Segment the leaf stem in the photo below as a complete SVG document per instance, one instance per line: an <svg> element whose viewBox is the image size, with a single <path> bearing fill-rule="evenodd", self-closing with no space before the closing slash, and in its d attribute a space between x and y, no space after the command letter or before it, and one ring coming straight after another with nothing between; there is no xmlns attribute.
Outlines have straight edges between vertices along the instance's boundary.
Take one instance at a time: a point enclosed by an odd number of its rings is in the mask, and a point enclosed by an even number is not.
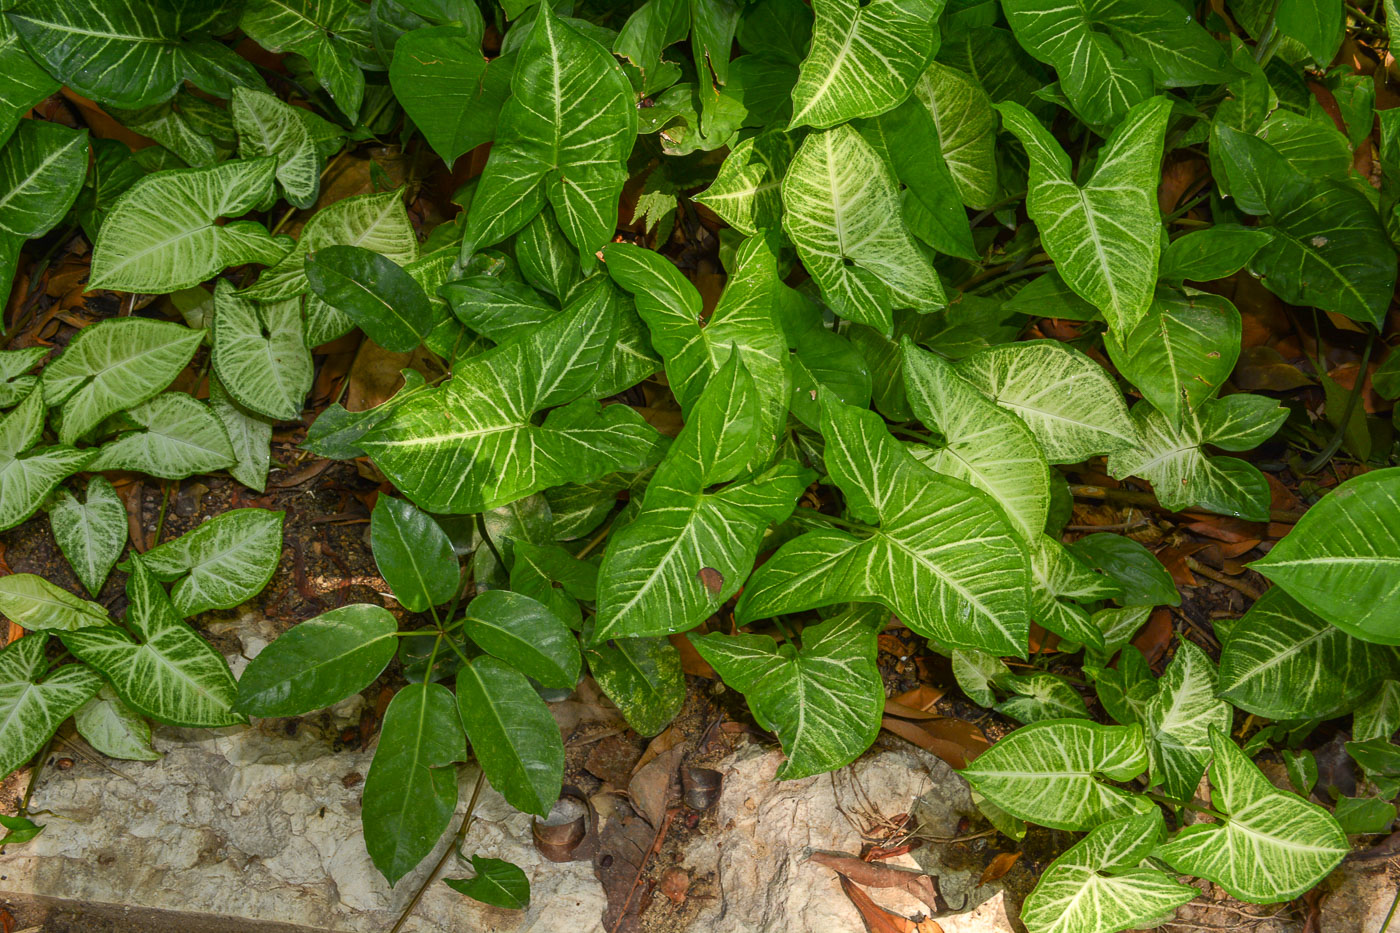
<svg viewBox="0 0 1400 933"><path fill-rule="evenodd" d="M1149 791L1143 791L1143 795L1154 802L1175 807L1182 808L1213 817L1222 821L1228 821L1229 817L1210 808L1191 802L1178 800Z"/></svg>
<svg viewBox="0 0 1400 933"><path fill-rule="evenodd" d="M17 811L18 816L29 818L29 805L39 778L42 773L55 737L51 735L40 751L33 766L25 793Z"/></svg>
<svg viewBox="0 0 1400 933"><path fill-rule="evenodd" d="M484 770L480 772L461 825L453 840L411 899L389 933L399 933L427 889L435 879L453 853L458 853L474 820L474 813L485 779Z"/></svg>
<svg viewBox="0 0 1400 933"><path fill-rule="evenodd" d="M1328 463L1341 447L1345 439L1346 429L1360 397L1367 373L1367 368L1375 340L1374 332L1370 332L1353 386L1349 392L1342 414L1336 425L1332 438L1313 460L1303 465L1302 469L1304 474L1314 474Z"/></svg>
<svg viewBox="0 0 1400 933"><path fill-rule="evenodd" d="M612 529L614 523L610 523L606 526L577 553L576 558L580 560L584 559L592 550L606 538Z"/></svg>
<svg viewBox="0 0 1400 933"><path fill-rule="evenodd" d="M876 527L842 518L821 513L809 508L797 508L790 517L798 522L814 528L834 527L844 530L866 534L873 534L878 530Z"/></svg>

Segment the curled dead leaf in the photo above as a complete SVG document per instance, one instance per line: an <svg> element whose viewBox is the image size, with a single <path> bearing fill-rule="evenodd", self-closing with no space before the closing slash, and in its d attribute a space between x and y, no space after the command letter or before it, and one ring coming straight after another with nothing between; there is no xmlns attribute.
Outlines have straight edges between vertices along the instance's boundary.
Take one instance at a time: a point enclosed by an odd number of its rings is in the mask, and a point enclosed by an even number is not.
<svg viewBox="0 0 1400 933"><path fill-rule="evenodd" d="M955 769L962 769L991 745L981 729L972 723L957 719L945 718L916 723L885 716L882 720L882 728L909 741L940 758Z"/></svg>
<svg viewBox="0 0 1400 933"><path fill-rule="evenodd" d="M997 854L984 870L979 879L978 886L986 885L999 879L1007 874L1020 858L1021 852L1004 852Z"/></svg>

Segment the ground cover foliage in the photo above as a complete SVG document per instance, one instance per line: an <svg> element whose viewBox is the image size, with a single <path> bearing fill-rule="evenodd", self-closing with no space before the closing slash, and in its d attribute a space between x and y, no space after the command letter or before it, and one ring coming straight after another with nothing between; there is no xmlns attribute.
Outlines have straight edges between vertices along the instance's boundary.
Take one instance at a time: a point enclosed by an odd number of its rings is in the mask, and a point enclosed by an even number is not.
<svg viewBox="0 0 1400 933"><path fill-rule="evenodd" d="M905 626L946 656L965 696L1021 724L962 769L991 825L1018 840L1029 823L1085 834L1047 869L1022 912L1031 933L1097 933L1150 925L1197 896L1196 877L1256 904L1296 898L1326 878L1358 838L1391 830L1400 767L1400 477L1388 401L1400 394L1400 353L1389 353L1399 225L1400 113L1384 72L1393 4L1318 0L648 0L638 3L435 0L247 0L243 2L0 2L0 258L14 345L0 353L0 530L45 515L88 597L115 571L127 574L124 615L30 573L0 577L0 611L17 627L0 656L0 773L23 767L67 719L102 754L150 760L150 722L214 728L316 712L400 671L364 789L365 846L391 884L416 869L449 830L458 805L457 764L472 761L513 807L544 817L560 795L566 752L548 706L589 674L641 735L662 731L685 701L679 634L782 744L784 780L843 767L873 743L886 706L876 640L889 625ZM273 426L303 421L308 455L353 460L384 482L369 521L374 558L396 605L350 604L295 626L235 675L189 620L249 601L279 570L283 513L236 508L138 554L113 479L133 472L166 481L223 471L254 491L267 487ZM1133 536L1071 530L1072 476L1099 478L1076 492L1277 529L1250 568L1273 584L1245 611L1148 659L1134 640L1154 608L1181 603L1173 577ZM396 394L369 410L306 409L325 345L357 330L386 351L415 354ZM450 204L428 223L385 176L369 191L326 201L323 177L352 148L393 141L454 183ZM85 290L120 293L124 307L59 343L32 337L33 283L75 237L91 248ZM1321 392L1267 379L1234 295L1271 297ZM1362 789L1339 796L1303 744L1317 725L1347 717ZM478 856L456 890L500 907L522 907L530 892L519 867ZM699 277L684 247L705 229L725 281ZM1255 760L1282 751L1293 791L1274 786ZM23 812L5 820L15 843L38 832ZM1322 363L1330 344L1351 353L1345 374ZM172 295L175 320L135 296ZM1306 514L1277 507L1291 484Z"/></svg>

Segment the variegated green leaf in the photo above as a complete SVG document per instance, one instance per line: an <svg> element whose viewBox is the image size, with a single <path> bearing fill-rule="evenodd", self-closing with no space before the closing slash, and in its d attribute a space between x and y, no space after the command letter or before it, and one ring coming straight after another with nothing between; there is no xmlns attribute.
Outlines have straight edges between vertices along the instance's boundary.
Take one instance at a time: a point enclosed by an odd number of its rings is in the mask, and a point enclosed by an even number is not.
<svg viewBox="0 0 1400 933"><path fill-rule="evenodd" d="M36 237L46 233L62 219L78 195L87 169L89 145L87 133L42 120L24 120L0 152L0 234L23 238Z"/></svg>
<svg viewBox="0 0 1400 933"><path fill-rule="evenodd" d="M100 675L85 665L71 664L62 666L44 678L49 665L44 652L48 638L45 634L31 634L15 641L0 651L0 774L7 776L22 765L40 749L56 731L62 722L96 694L102 683Z"/></svg>
<svg viewBox="0 0 1400 933"><path fill-rule="evenodd" d="M994 707L999 713L1026 724L1055 720L1090 718L1084 700L1071 684L1054 674L1036 672L1028 674L1007 676L998 681L999 687L1014 694Z"/></svg>
<svg viewBox="0 0 1400 933"><path fill-rule="evenodd" d="M37 346L15 350L0 351L0 409L8 408L23 400L39 382L39 376L35 374L28 374L50 351L48 347Z"/></svg>
<svg viewBox="0 0 1400 933"><path fill-rule="evenodd" d="M1225 638L1220 661L1220 696L1249 713L1278 720L1324 719L1339 715L1354 707L1381 679L1400 673L1400 658L1394 648L1363 641L1319 618L1280 587L1274 587L1255 602Z"/></svg>
<svg viewBox="0 0 1400 933"><path fill-rule="evenodd" d="M22 403L0 418L0 531L16 526L33 514L64 478L84 468L97 454L92 450L79 450L63 445L30 450L42 437L45 410L44 399L41 389L33 389Z"/></svg>
<svg viewBox="0 0 1400 933"><path fill-rule="evenodd" d="M1216 698L1217 674L1214 664L1202 650L1191 642L1180 640L1175 656L1158 682L1156 694L1146 707L1143 724L1151 761L1149 782L1161 785L1168 796L1181 800L1191 800L1210 757L1210 731L1214 729L1229 732L1232 720L1230 705Z"/></svg>
<svg viewBox="0 0 1400 933"><path fill-rule="evenodd" d="M782 183L783 225L805 267L819 285L824 299L839 315L888 333L893 326L892 311L899 307L931 312L947 304L939 277L913 239L902 218L898 189L888 167L854 128L845 125L808 135L791 161Z"/></svg>
<svg viewBox="0 0 1400 933"><path fill-rule="evenodd" d="M250 37L270 52L290 51L305 57L315 76L343 113L352 120L358 118L365 87L363 68L373 60L369 27L369 10L353 0L248 0L237 25Z"/></svg>
<svg viewBox="0 0 1400 933"><path fill-rule="evenodd" d="M229 474L240 483L258 492L264 491L270 464L270 448L273 420L243 408L235 402L215 376L211 376L209 406L225 430L237 463L227 469Z"/></svg>
<svg viewBox="0 0 1400 933"><path fill-rule="evenodd" d="M1149 759L1141 726L1104 726L1085 720L1071 719L1038 723L1016 730L997 742L961 772L975 790L1006 811L1022 819L1058 829L1085 830L1118 818L1140 814L1154 808L1150 801L1105 782L1128 782L1148 769Z"/></svg>
<svg viewBox="0 0 1400 933"><path fill-rule="evenodd" d="M35 105L59 89L59 83L33 60L25 49L20 37L6 17L0 15L0 143L6 141L15 130L21 118Z"/></svg>
<svg viewBox="0 0 1400 933"><path fill-rule="evenodd" d="M937 51L939 36L937 22L947 0L814 0L815 21L811 47L800 68L798 81L792 92L794 112L789 129L806 125L825 129L856 118L875 116L894 108L910 95L913 84Z"/></svg>
<svg viewBox="0 0 1400 933"><path fill-rule="evenodd" d="M999 189L995 148L997 133L997 118L991 99L976 80L962 71L938 62L932 62L914 84L915 96L931 114L936 125L943 155L964 203L973 208L986 208L996 200Z"/></svg>
<svg viewBox="0 0 1400 933"><path fill-rule="evenodd" d="M149 293L165 293L196 285L226 268L252 262L273 265L285 254L285 244L272 238L260 223L243 220L220 224L218 219L241 216L271 195L278 162L271 158L234 160L206 168L165 170L142 178L124 193L104 220L93 251L90 287Z"/></svg>
<svg viewBox="0 0 1400 933"><path fill-rule="evenodd" d="M1039 624L1073 643L1085 645L1092 649L1104 649L1103 634L1078 603L1088 603L1122 596L1122 589L1109 578L1096 572L1084 561L1054 538L1043 532L1027 538L1031 559L1032 618Z"/></svg>
<svg viewBox="0 0 1400 933"><path fill-rule="evenodd" d="M1082 186L1075 181L1069 157L1061 146L1030 112L1014 102L996 105L1009 129L1019 138L1031 162L1027 211L1039 228L1044 249L1056 262L1057 271L1074 291L1102 311L1112 331L1123 333L1133 328L1149 309L1155 285L1161 238L1161 225L1156 196L1165 131L1172 104L1167 97L1156 97L1132 108L1105 143L1091 177Z"/></svg>
<svg viewBox="0 0 1400 933"><path fill-rule="evenodd" d="M65 631L86 627L110 624L107 611L99 604L80 598L34 574L21 573L0 577L0 614L26 630L35 631Z"/></svg>
<svg viewBox="0 0 1400 933"><path fill-rule="evenodd" d="M1371 697L1354 711L1352 733L1353 739L1358 742L1366 742L1377 739L1389 739L1400 727L1400 680L1388 679L1383 681Z"/></svg>
<svg viewBox="0 0 1400 933"><path fill-rule="evenodd" d="M958 375L949 361L919 348L906 336L902 343L904 381L910 406L918 418L944 438L944 446L923 452L915 448L915 456L937 472L952 476L983 490L999 502L1009 518L1028 541L1045 530L1050 493L1049 467L1033 433L1019 418L988 400L978 389Z"/></svg>
<svg viewBox="0 0 1400 933"><path fill-rule="evenodd" d="M1026 341L993 347L968 356L956 365L957 373L1000 405L1019 417L1034 433L1050 463L1076 463L1094 455L1122 450L1137 444L1137 436L1118 388L1100 365L1081 352L1055 341Z"/></svg>
<svg viewBox="0 0 1400 933"><path fill-rule="evenodd" d="M234 453L223 426L206 405L184 393L172 392L156 397L130 410L128 416L139 428L105 444L89 465L92 470L132 470L167 479L179 479L198 473L207 473L235 465Z"/></svg>
<svg viewBox="0 0 1400 933"><path fill-rule="evenodd" d="M650 638L618 638L584 649L584 656L590 671L604 694L616 704L630 727L643 736L652 736L661 732L683 708L686 696L686 684L678 650L664 637Z"/></svg>
<svg viewBox="0 0 1400 933"><path fill-rule="evenodd" d="M65 489L59 489L48 510L51 528L55 539L79 579L91 594L97 595L126 544L128 536L127 512L109 480L97 474L88 480L85 502Z"/></svg>
<svg viewBox="0 0 1400 933"><path fill-rule="evenodd" d="M600 313L588 302L558 315L525 336L459 364L450 380L403 403L361 439L360 445L403 492L428 511L443 513L478 513L563 482L589 482L613 471L636 471L656 459L658 436L631 408L617 404L601 409L587 397L618 328L617 313ZM554 408L540 425L533 421L534 412Z"/></svg>
<svg viewBox="0 0 1400 933"><path fill-rule="evenodd" d="M853 409L822 393L822 432L826 442L825 465L845 497L848 511L858 520L880 524L865 537L833 529L814 530L784 544L751 578L735 611L741 624L769 616L848 602L877 602L894 612L904 624L950 648L972 648L1000 654L1024 655L1028 633L1027 557L1024 544L993 501L971 486L923 467L890 435L882 419L872 411Z"/></svg>
<svg viewBox="0 0 1400 933"><path fill-rule="evenodd" d="M797 779L845 766L868 748L878 734L885 696L876 662L876 635L889 614L883 608L864 606L802 629L800 648L788 643L780 645L767 635L690 635L698 653L715 668L727 685L743 693L760 726L777 732L787 759L777 770L778 779Z"/></svg>
<svg viewBox="0 0 1400 933"><path fill-rule="evenodd" d="M125 760L150 761L162 758L151 746L151 728L145 719L124 704L110 685L104 684L97 694L74 713L74 724L79 734L96 750L107 757Z"/></svg>
<svg viewBox="0 0 1400 933"><path fill-rule="evenodd" d="M1288 900L1312 888L1332 871L1349 851L1347 840L1336 820L1322 808L1275 787L1226 734L1214 729L1210 730L1212 805L1221 815L1218 822L1189 825L1153 854L1178 871L1212 880L1238 899L1254 903L1272 903Z"/></svg>
<svg viewBox="0 0 1400 933"><path fill-rule="evenodd" d="M617 224L617 201L627 177L625 163L637 135L637 113L630 86L613 56L598 43L558 17L547 4L542 6L519 57L512 79L512 94L502 109L496 140L472 201L462 247L464 259L522 228L548 203L567 237L575 245L585 266L591 266L595 252L611 239Z"/></svg>
<svg viewBox="0 0 1400 933"><path fill-rule="evenodd" d="M180 619L159 581L147 569L140 557L134 557L126 591L130 602L124 622L140 640L135 642L123 629L110 625L63 632L64 647L102 673L124 702L135 711L171 725L191 727L222 727L247 721L232 710L237 686L224 658Z"/></svg>
<svg viewBox="0 0 1400 933"><path fill-rule="evenodd" d="M207 520L181 537L161 544L142 555L141 560L152 576L165 582L175 582L171 595L174 607L185 618L212 609L231 609L251 598L264 588L278 565L282 550L282 524L285 513L256 508L227 511Z"/></svg>
<svg viewBox="0 0 1400 933"><path fill-rule="evenodd" d="M614 533L599 571L598 614L592 644L617 636L637 637L690 630L710 616L745 583L767 527L786 518L813 475L793 461L783 461L757 477L707 493L707 489L746 473L755 450L764 449L755 383L735 349L692 406L685 427L658 466L635 519Z"/></svg>
<svg viewBox="0 0 1400 933"><path fill-rule="evenodd" d="M757 236L760 230L777 228L782 216L781 185L788 166L797 148L797 136L780 130L772 130L742 141L730 149L714 181L695 201L709 208L745 236Z"/></svg>
<svg viewBox="0 0 1400 933"><path fill-rule="evenodd" d="M312 137L306 121L298 115L299 109L264 91L239 87L234 89L231 112L238 139L238 154L241 159L276 158L276 180L289 203L300 208L307 208L314 204L320 187L321 157L317 143Z"/></svg>
<svg viewBox="0 0 1400 933"><path fill-rule="evenodd" d="M296 298L260 304L238 295L230 283L221 279L215 290L212 362L214 371L231 397L244 408L277 420L290 421L298 418L314 377L312 356L305 344L301 302Z"/></svg>
<svg viewBox="0 0 1400 933"><path fill-rule="evenodd" d="M137 317L112 318L82 329L63 352L46 366L42 374L43 397L49 406L63 405L59 427L60 441L71 445L109 415L151 399L172 382L187 365L202 342L204 332L176 324Z"/></svg>
<svg viewBox="0 0 1400 933"><path fill-rule="evenodd" d="M1100 825L1058 858L1047 869L1022 906L1021 919L1031 933L1116 933L1121 930L1147 927L1197 896L1200 892L1145 864L1165 832L1160 811L1117 819Z"/></svg>

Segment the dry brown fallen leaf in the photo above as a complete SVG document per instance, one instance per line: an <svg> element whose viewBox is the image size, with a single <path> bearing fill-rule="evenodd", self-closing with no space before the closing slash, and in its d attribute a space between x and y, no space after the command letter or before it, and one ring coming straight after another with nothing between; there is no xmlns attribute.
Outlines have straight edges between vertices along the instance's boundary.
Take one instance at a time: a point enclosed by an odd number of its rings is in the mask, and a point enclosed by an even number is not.
<svg viewBox="0 0 1400 933"><path fill-rule="evenodd" d="M843 890L861 914L872 933L943 933L942 927L933 919L927 918L917 922L891 912L879 906L860 888L842 876L840 880Z"/></svg>
<svg viewBox="0 0 1400 933"><path fill-rule="evenodd" d="M886 700L885 714L907 719L928 720L942 717L933 709L940 698L944 695L944 691L929 684L921 684L920 686Z"/></svg>
<svg viewBox="0 0 1400 933"><path fill-rule="evenodd" d="M978 886L985 885L1001 878L1007 874L1020 858L1021 852L1004 852L997 854L984 870L979 879Z"/></svg>
<svg viewBox="0 0 1400 933"><path fill-rule="evenodd" d="M962 720L947 718L916 723L885 716L882 720L882 728L909 741L940 758L955 769L965 768L967 764L988 748L990 744L981 730L974 724Z"/></svg>
<svg viewBox="0 0 1400 933"><path fill-rule="evenodd" d="M939 890L936 878L923 872L900 868L879 862L868 862L856 857L837 853L813 852L808 859L833 870L844 878L867 887L902 889L924 902L932 913L940 913L949 909Z"/></svg>

